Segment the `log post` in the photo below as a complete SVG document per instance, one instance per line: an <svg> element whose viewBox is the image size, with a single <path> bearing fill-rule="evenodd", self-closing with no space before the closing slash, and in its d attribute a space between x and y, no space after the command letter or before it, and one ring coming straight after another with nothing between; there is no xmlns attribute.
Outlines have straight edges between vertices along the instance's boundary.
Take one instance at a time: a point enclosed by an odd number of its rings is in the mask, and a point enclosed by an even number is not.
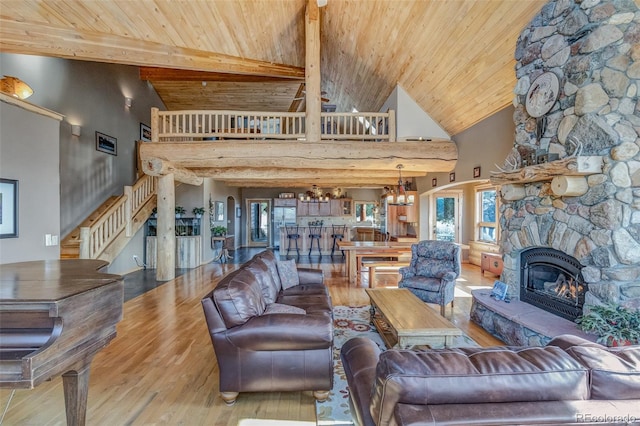
<svg viewBox="0 0 640 426"><path fill-rule="evenodd" d="M175 269L176 261L175 257L176 249L175 220L175 182L173 174L168 174L158 178L157 211L157 242L156 279L159 281L167 281L175 278Z"/></svg>
<svg viewBox="0 0 640 426"><path fill-rule="evenodd" d="M580 176L557 176L552 179L551 188L554 194L558 196L579 196L585 194L589 188L586 177Z"/></svg>
<svg viewBox="0 0 640 426"><path fill-rule="evenodd" d="M507 201L514 201L523 199L525 196L525 190L523 185L510 184L502 185L500 190L502 198Z"/></svg>
<svg viewBox="0 0 640 426"><path fill-rule="evenodd" d="M389 142L395 142L396 140L396 125L395 110L388 110L388 132Z"/></svg>
<svg viewBox="0 0 640 426"><path fill-rule="evenodd" d="M159 109L155 107L151 107L151 141L154 142L158 142L159 140Z"/></svg>
<svg viewBox="0 0 640 426"><path fill-rule="evenodd" d="M319 142L321 139L321 127L320 123L321 109L321 86L320 63L320 12L317 4L317 0L308 0L305 15L305 86L306 91L305 98L306 102L305 121L305 126L306 142Z"/></svg>

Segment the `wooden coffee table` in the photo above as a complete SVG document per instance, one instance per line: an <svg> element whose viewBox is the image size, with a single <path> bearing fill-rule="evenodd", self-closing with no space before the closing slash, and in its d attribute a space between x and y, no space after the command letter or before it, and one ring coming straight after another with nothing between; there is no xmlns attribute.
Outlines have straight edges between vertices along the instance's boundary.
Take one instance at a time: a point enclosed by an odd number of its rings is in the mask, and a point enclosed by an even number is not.
<svg viewBox="0 0 640 426"><path fill-rule="evenodd" d="M397 347L403 349L421 345L449 347L452 337L463 335L462 331L433 309L419 299L407 289L385 288L378 289L365 289L371 301L371 320L388 348Z"/></svg>

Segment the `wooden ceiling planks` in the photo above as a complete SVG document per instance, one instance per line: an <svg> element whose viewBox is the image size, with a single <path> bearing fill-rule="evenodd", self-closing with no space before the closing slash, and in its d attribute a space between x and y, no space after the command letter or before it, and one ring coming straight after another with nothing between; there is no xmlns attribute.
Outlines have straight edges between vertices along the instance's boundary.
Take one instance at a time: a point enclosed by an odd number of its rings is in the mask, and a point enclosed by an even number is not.
<svg viewBox="0 0 640 426"><path fill-rule="evenodd" d="M456 134L510 104L515 83L513 55L517 36L544 4L546 0L366 0L331 0L321 11L321 52L322 88L339 111L378 111L397 83L401 85L418 104L450 134ZM4 0L0 22L0 47L2 51L192 70L252 73L258 75L282 75L283 69L260 67L258 63L304 68L304 11L307 0L209 1L178 2L167 0L131 1L54 0ZM219 99L237 98L234 105L263 96L265 104L279 104L284 92L292 94L283 112L289 110L296 91L247 87L246 95L221 85ZM193 84L182 87L174 83L170 89L196 96L202 92ZM185 103L183 96L164 94L169 110ZM210 104L211 91L206 90L202 106Z"/></svg>

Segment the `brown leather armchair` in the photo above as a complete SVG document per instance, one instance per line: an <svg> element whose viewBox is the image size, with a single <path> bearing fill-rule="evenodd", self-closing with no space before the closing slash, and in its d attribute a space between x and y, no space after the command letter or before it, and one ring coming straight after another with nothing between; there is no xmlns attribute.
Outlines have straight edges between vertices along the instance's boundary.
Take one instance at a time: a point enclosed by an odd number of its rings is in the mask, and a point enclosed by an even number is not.
<svg viewBox="0 0 640 426"><path fill-rule="evenodd" d="M222 279L215 289L201 299L214 350L219 366L221 396L228 405L234 404L239 392L278 391L299 391L312 390L317 400L325 400L333 384L333 326L331 301L320 270L298 269L299 285L284 289L276 270L277 259L268 251L260 254Z"/></svg>

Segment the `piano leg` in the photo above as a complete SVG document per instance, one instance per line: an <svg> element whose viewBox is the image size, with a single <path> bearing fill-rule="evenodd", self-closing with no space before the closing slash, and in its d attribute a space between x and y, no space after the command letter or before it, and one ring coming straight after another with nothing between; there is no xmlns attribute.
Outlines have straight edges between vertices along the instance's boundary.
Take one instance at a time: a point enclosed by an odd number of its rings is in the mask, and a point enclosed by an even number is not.
<svg viewBox="0 0 640 426"><path fill-rule="evenodd" d="M80 368L66 372L62 375L63 382L66 412L67 426L85 426L88 393L90 366L90 361L87 364Z"/></svg>

